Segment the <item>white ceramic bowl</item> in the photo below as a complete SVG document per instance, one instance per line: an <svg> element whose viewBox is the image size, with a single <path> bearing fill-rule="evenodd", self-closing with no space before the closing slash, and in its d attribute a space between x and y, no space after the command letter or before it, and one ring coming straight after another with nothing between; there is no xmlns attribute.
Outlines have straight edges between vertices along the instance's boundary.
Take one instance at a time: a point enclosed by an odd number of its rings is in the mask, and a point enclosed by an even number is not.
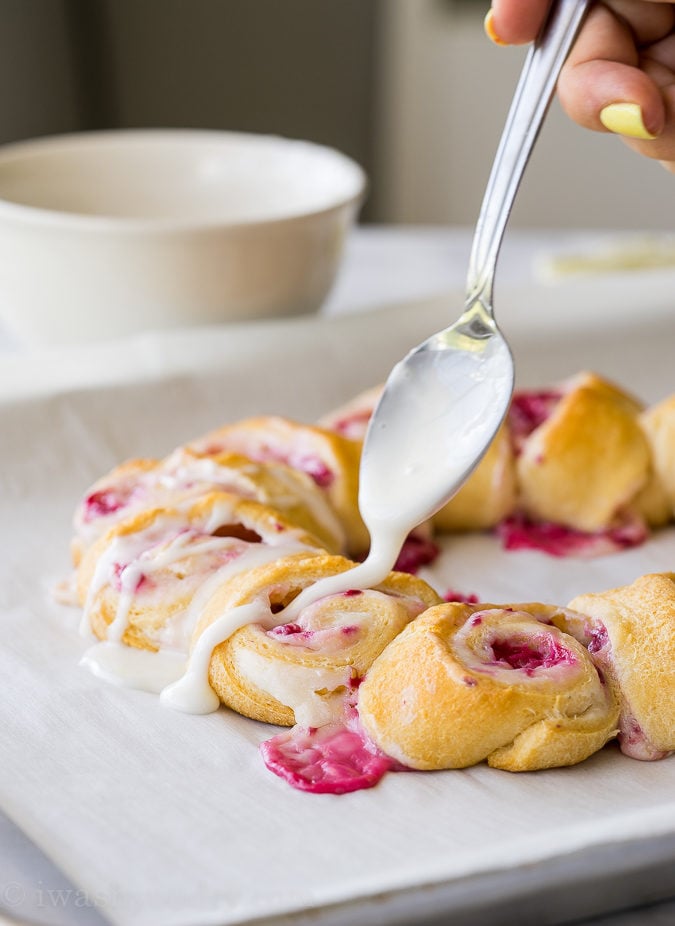
<svg viewBox="0 0 675 926"><path fill-rule="evenodd" d="M353 222L365 190L365 176L359 165L335 150L306 142L260 135L194 130L125 130L63 135L0 147L0 317L23 339L35 343L96 339L150 329L302 314L317 310L328 293L338 268L345 236Z"/></svg>

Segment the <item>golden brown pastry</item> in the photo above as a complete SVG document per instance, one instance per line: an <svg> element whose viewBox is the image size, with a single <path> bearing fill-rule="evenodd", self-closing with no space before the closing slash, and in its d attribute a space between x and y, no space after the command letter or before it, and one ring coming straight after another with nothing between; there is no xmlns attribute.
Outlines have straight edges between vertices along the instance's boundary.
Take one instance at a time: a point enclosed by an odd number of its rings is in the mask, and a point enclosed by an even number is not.
<svg viewBox="0 0 675 926"><path fill-rule="evenodd" d="M458 492L433 518L434 525L440 532L450 532L491 529L515 510L517 493L515 459L508 430L504 425L498 432L482 460Z"/></svg>
<svg viewBox="0 0 675 926"><path fill-rule="evenodd" d="M602 682L583 645L550 624L560 609L539 604L477 605L450 603L429 609L406 628L376 660L359 689L358 710L365 731L378 748L401 763L415 769L463 768L485 760L492 766L513 772L576 764L601 748L616 732L618 706L611 689Z"/></svg>
<svg viewBox="0 0 675 926"><path fill-rule="evenodd" d="M303 590L322 578L343 572L355 565L344 557L298 553L241 573L219 587L210 598L194 631L195 642L223 615L254 602L260 603L260 620L243 626L212 650L208 680L222 702L241 714L273 724L318 726L342 715L344 700L382 650L420 611L442 599L422 580L406 574L392 573L377 589L354 589L319 599L315 604L303 609L293 623L283 623L283 608Z"/></svg>
<svg viewBox="0 0 675 926"><path fill-rule="evenodd" d="M199 609L191 612L190 605L198 594L203 595L215 575L218 581L258 564L300 550L322 548L319 541L269 507L222 492L214 492L194 500L188 498L181 507L146 509L113 526L88 549L77 571L78 602L84 607L84 623L97 637L147 649L170 648L186 650Z"/></svg>
<svg viewBox="0 0 675 926"><path fill-rule="evenodd" d="M256 461L274 461L283 463L308 475L325 494L346 532L346 549L351 556L360 556L368 550L369 536L358 509L358 484L361 444L322 428L310 426L277 416L260 416L224 426L211 432L188 445L189 449L208 455L219 453L226 450L236 452Z"/></svg>
<svg viewBox="0 0 675 926"><path fill-rule="evenodd" d="M647 574L629 585L600 593L580 595L571 602L570 607L574 612L564 612L556 618L556 623L583 643L618 697L621 707L618 738L623 752L637 759L659 759L675 749L675 573Z"/></svg>
<svg viewBox="0 0 675 926"><path fill-rule="evenodd" d="M662 504L662 508L666 505L670 518L675 511L675 395L667 398L643 412L640 421L647 438L650 447L653 464L654 478L665 500Z"/></svg>
<svg viewBox="0 0 675 926"><path fill-rule="evenodd" d="M525 393L514 396L509 422L518 456L516 464L519 490L519 508L534 521L552 522L578 531L595 532L609 528L616 523L622 512L648 482L650 471L650 450L638 419L639 403L610 383L593 374L585 373L547 393Z"/></svg>
<svg viewBox="0 0 675 926"><path fill-rule="evenodd" d="M89 546L115 523L147 508L170 507L187 498L196 498L215 490L223 491L276 508L286 517L317 537L329 552L342 552L346 542L345 533L334 511L321 490L311 478L304 473L276 461L257 462L235 453L225 452L207 455L185 448L179 448L162 460L141 459L129 461L114 469L90 488L76 510L74 521L75 535L71 547L76 566Z"/></svg>

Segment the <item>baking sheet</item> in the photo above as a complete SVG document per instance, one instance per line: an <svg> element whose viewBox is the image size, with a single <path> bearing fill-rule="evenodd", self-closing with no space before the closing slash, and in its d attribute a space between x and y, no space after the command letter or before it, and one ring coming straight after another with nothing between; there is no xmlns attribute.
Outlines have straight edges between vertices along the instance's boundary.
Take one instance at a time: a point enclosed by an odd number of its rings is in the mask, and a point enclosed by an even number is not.
<svg viewBox="0 0 675 926"><path fill-rule="evenodd" d="M127 455L164 454L175 445L222 422L256 413L275 412L309 420L383 376L405 349L447 322L447 306L437 301L342 319L318 319L198 333L146 338L102 350L118 371L98 369L108 386L49 391L45 384L0 406L1 457L0 592L3 757L0 763L0 797L5 812L64 870L88 902L119 926L185 926L245 923L301 913L335 922L355 901L385 897L389 916L417 899L429 914L456 909L457 886L483 884L498 871L507 873L512 890L533 866L587 851L602 861L602 848L675 835L675 760L639 764L610 747L576 768L517 775L481 767L455 772L390 774L374 789L340 797L301 794L266 771L255 747L272 729L224 711L201 718L165 710L152 695L104 685L76 665L84 646L76 633L78 615L53 603L49 591L66 571L70 516L77 497L92 480ZM516 324L507 333L514 344L520 384L546 383L590 366L651 401L675 391L672 355L675 321L658 305L645 304L635 325L627 316L613 332L598 323L591 300L586 327L579 324L583 306L576 304L572 322L560 316L531 333ZM638 549L591 561L555 560L538 553L503 553L489 536L449 540L430 577L440 592L450 586L494 600L540 600L565 604L574 594L629 582L641 573L675 567L675 532L669 528ZM115 383L120 368L130 367L131 384Z"/></svg>

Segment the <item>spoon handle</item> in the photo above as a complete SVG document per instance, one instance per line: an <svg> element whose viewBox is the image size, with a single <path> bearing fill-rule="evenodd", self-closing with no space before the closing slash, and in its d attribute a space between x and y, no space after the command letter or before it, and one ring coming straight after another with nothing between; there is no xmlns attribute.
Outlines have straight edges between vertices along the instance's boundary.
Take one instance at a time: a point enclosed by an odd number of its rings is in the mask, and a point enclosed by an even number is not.
<svg viewBox="0 0 675 926"><path fill-rule="evenodd" d="M538 37L528 52L515 92L495 158L480 211L472 246L467 281L467 306L478 299L488 313L492 315L492 292L496 262L507 222L521 179L553 95L559 74L579 29L590 0L554 0Z"/></svg>

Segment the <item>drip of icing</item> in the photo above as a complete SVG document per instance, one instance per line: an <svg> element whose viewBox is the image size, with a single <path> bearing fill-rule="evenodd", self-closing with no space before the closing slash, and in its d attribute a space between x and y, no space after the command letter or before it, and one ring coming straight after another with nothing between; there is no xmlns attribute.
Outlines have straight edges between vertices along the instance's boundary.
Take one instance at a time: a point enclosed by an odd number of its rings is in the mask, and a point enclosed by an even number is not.
<svg viewBox="0 0 675 926"><path fill-rule="evenodd" d="M157 693L184 674L187 659L185 654L170 650L152 651L139 649L113 642L104 641L96 644L88 649L81 658L80 665L85 667L98 677L117 685Z"/></svg>
<svg viewBox="0 0 675 926"><path fill-rule="evenodd" d="M268 604L260 600L233 608L227 611L204 630L198 638L191 654L185 674L177 681L162 690L160 697L162 704L186 713L203 714L210 713L218 709L220 705L219 698L208 682L208 672L213 650L240 628L251 623L268 625L272 616Z"/></svg>
<svg viewBox="0 0 675 926"><path fill-rule="evenodd" d="M372 531L372 541L370 551L364 562L342 573L324 578L305 589L283 610L283 623L294 621L303 609L324 597L343 593L353 589L371 588L382 583L393 568L409 530L407 525L397 529L395 524L388 530L386 524L383 529Z"/></svg>
<svg viewBox="0 0 675 926"><path fill-rule="evenodd" d="M141 650L108 640L104 643L97 642L85 652L80 664L99 677L118 685L158 693L185 674L187 663L187 653L191 635L205 604L214 592L222 583L243 571L256 568L283 556L305 551L306 547L296 541L277 547L270 547L253 543L243 552L218 569L202 584L186 610L181 614L173 615L171 621L153 635L152 642L159 646L159 651L155 652Z"/></svg>

